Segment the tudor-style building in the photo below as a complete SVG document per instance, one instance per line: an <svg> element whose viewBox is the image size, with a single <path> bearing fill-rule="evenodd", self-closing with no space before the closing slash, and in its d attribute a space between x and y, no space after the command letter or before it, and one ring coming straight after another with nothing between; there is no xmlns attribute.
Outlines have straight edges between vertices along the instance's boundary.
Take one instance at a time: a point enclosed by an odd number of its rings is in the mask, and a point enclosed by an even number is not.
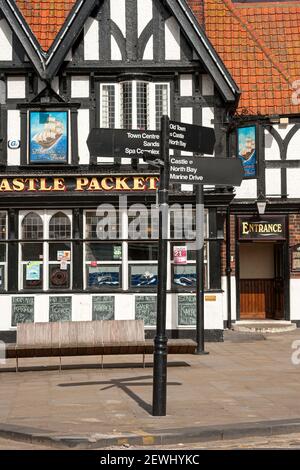
<svg viewBox="0 0 300 470"><path fill-rule="evenodd" d="M277 34L278 24L273 8L286 9L283 18L296 13L290 5L246 5L230 0L77 0L59 3L65 9L56 11L51 8L52 2L2 0L0 4L0 96L1 110L0 195L1 251L0 338L13 338L17 322L30 321L90 320L97 318L144 318L148 335L154 333L157 272L156 222L142 210L145 205L155 211L159 172L142 160L132 161L125 155L116 159L90 155L86 141L91 129L97 127L159 130L161 115L167 113L173 120L214 127L216 135L215 156L227 158L241 156L248 176L234 194L233 188L205 187L206 225L205 325L207 338L222 339L224 324L241 319L266 317L300 321L298 285L299 201L299 146L297 90L292 105L290 89L297 77L297 53L283 41L297 42L296 26L291 39L288 32L277 42L268 43L268 35ZM186 245L186 234L178 234L176 223L185 204L193 215L195 199L192 185L172 186L170 199L167 330L171 336L195 335L195 254L190 250L186 265L176 265L173 260L173 246ZM100 239L98 228L114 207L118 212L107 240ZM268 198L266 217L258 220L256 202L259 195ZM132 237L130 227L138 215L142 220L139 240ZM282 67L279 56L284 50L289 66Z"/></svg>
<svg viewBox="0 0 300 470"><path fill-rule="evenodd" d="M157 274L157 258L156 223L137 206L143 204L155 211L159 171L142 160L131 161L126 154L116 159L90 155L86 141L91 129L97 127L159 130L161 116L168 113L173 120L214 127L216 132L215 156L227 157L226 130L223 125L226 116L235 108L239 95L238 88L211 45L186 2L174 0L80 0L65 3L69 9L60 20L48 10L45 23L36 24L35 19L38 11L42 20L45 3L1 1L0 41L1 99L1 124L2 136L0 185L1 225L1 262L0 329L3 335L15 331L16 323L26 321L90 320L100 318L143 318L149 335L154 333ZM167 329L170 335L194 335L196 269L194 251L189 251L187 265L174 265L172 247L186 244L186 234L178 234L177 225L183 206L195 218L195 198L192 185L172 187L170 216ZM223 339L224 295L221 289L221 248L226 210L233 197L232 189L210 187L205 195L206 213L206 328L208 337ZM106 240L99 239L97 227L113 207L117 210L114 226ZM138 215L142 218L140 238L131 237L130 226Z"/></svg>

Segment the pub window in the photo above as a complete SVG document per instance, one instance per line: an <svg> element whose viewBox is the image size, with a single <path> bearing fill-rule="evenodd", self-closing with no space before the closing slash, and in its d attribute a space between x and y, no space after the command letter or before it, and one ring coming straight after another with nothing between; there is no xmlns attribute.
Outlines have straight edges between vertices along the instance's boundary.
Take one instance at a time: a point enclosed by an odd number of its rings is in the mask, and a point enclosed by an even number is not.
<svg viewBox="0 0 300 470"><path fill-rule="evenodd" d="M71 261L72 245L70 241L71 235L71 218L69 214L63 212L47 211L20 213L20 247L19 251L20 255L20 288L26 290L58 290L71 288Z"/></svg>
<svg viewBox="0 0 300 470"><path fill-rule="evenodd" d="M7 286L6 284L7 274L7 243L5 243L5 240L7 240L7 213L5 212L0 212L0 291L6 290Z"/></svg>
<svg viewBox="0 0 300 470"><path fill-rule="evenodd" d="M85 241L84 246L84 251L85 277L84 281L85 289L100 290L120 289L122 286L122 244L118 240L122 232L119 223L120 218L118 211L104 209L101 213L94 211L87 211L85 215L85 239L90 241ZM110 243L109 239L116 239Z"/></svg>
<svg viewBox="0 0 300 470"><path fill-rule="evenodd" d="M142 81L134 81L136 80L117 83L100 84L100 127L112 128L143 129L160 129L160 119L163 114L169 114L170 108L170 85L167 83L157 83Z"/></svg>

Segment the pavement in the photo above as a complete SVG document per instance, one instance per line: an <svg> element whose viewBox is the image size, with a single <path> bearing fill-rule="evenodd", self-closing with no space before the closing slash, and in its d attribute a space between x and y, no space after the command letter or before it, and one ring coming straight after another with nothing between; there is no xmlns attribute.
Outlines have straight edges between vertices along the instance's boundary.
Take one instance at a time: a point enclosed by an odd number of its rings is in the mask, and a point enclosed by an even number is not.
<svg viewBox="0 0 300 470"><path fill-rule="evenodd" d="M0 366L0 439L15 439L33 445L43 445L61 448L106 448L110 446L135 445L149 446L197 442L219 441L228 439L300 433L300 367L294 341L300 340L300 330L287 333L260 337L229 332L225 343L206 343L206 349L210 355L169 355L168 368L167 417L155 417L151 416L152 402L152 356L147 356L147 367L143 369L141 356L117 356L105 357L105 366L102 371L98 357L63 358L63 371L59 372L57 358L24 359L20 361L20 372L14 373L14 361L10 360Z"/></svg>

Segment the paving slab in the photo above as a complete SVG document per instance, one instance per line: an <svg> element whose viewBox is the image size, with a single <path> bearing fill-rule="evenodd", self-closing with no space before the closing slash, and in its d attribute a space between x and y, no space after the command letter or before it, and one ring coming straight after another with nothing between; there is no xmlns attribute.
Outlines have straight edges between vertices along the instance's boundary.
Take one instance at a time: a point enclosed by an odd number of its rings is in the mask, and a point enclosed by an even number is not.
<svg viewBox="0 0 300 470"><path fill-rule="evenodd" d="M267 435L291 432L300 432L300 366L292 363L292 344L295 339L300 339L300 331L296 330L277 336L271 336L264 340L243 342L208 343L205 348L211 353L205 356L189 355L169 355L167 417L155 417L151 416L152 402L152 378L153 370L152 357L148 355L146 369L142 368L141 356L113 356L106 359L105 368L101 370L98 357L63 358L63 370L59 372L53 359L41 358L20 360L20 372L14 372L14 361L10 360L0 366L0 436L61 447L88 448L126 443L141 445L152 445L162 443L189 442L198 440L225 439L240 435Z"/></svg>

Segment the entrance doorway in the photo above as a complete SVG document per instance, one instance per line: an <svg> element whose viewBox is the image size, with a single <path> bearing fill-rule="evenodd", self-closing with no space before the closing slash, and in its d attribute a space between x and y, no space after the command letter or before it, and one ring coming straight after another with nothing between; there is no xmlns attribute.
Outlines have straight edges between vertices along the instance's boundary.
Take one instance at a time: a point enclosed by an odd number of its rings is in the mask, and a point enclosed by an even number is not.
<svg viewBox="0 0 300 470"><path fill-rule="evenodd" d="M253 320L277 319L279 320L284 318L284 288L283 251L284 243L261 242L239 243L240 277L240 320Z"/></svg>

